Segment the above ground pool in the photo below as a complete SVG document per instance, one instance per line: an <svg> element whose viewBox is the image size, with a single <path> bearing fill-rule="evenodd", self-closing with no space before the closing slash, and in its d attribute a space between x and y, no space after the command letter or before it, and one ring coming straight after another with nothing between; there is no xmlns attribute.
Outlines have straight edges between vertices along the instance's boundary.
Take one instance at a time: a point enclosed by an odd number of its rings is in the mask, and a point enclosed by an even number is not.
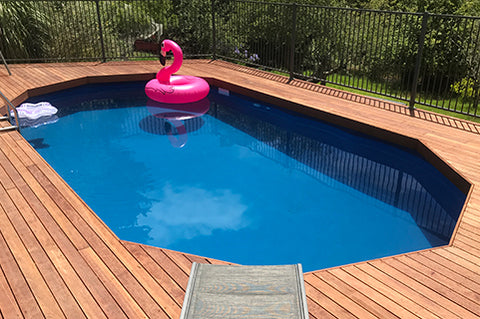
<svg viewBox="0 0 480 319"><path fill-rule="evenodd" d="M144 92L145 81L128 83L87 85L33 98L27 102L47 101L59 109L55 117L43 119L22 129L22 134L30 143L117 235L122 239L243 264L284 264L301 263L306 271L376 258L448 244L466 197L457 187L420 156L409 150L313 119L213 87L207 99L190 106L170 106L149 101Z"/></svg>

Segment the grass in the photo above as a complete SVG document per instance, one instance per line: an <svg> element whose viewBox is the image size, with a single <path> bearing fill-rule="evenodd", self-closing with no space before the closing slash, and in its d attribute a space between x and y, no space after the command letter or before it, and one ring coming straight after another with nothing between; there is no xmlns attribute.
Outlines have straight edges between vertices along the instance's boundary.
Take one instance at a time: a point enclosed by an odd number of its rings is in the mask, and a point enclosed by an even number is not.
<svg viewBox="0 0 480 319"><path fill-rule="evenodd" d="M407 95L400 91L389 88L387 89L386 85L372 81L364 77L339 75L337 74L333 74L327 77L328 81L359 87L359 89L349 87L338 84L328 83L327 86L345 91L395 102L407 105L409 104L404 100L409 98L409 95ZM436 100L418 93L417 100L425 104L437 102L438 107L429 106L417 103L415 104L415 108L421 109L462 119L480 123L480 118L473 116L459 113L448 110L448 105L456 105L456 109L468 109L471 104L464 103L456 98L447 98ZM403 93L404 99L398 99L394 97L386 96L388 91L390 95L399 96ZM366 91L373 89L380 93L373 93Z"/></svg>

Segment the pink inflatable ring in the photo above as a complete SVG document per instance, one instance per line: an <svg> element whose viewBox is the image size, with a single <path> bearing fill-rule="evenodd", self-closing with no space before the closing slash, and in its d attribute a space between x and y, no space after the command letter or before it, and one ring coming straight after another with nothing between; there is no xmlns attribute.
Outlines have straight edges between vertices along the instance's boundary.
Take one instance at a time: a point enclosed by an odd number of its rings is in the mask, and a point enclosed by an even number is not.
<svg viewBox="0 0 480 319"><path fill-rule="evenodd" d="M168 51L172 50L174 58L173 63L169 66L162 68L157 74L155 79L151 80L146 84L145 91L146 95L153 100L164 103L178 104L181 103L189 103L201 100L207 96L209 92L209 85L204 79L192 76L187 76L171 75L180 69L183 61L183 54L181 49L178 44L170 40L163 40L161 47L161 55L164 57ZM164 65L165 60L160 59L163 65Z"/></svg>

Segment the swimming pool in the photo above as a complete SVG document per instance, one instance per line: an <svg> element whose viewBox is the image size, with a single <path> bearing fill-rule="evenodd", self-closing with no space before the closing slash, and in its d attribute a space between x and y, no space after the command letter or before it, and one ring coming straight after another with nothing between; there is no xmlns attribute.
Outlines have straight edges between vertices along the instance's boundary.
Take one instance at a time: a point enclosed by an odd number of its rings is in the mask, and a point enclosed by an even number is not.
<svg viewBox="0 0 480 319"><path fill-rule="evenodd" d="M411 151L315 120L292 114L265 103L232 94L225 96L212 89L207 105L197 105L197 116L148 104L143 91L144 83L120 83L105 85L89 85L34 98L29 102L48 101L59 108L58 118L45 125L24 128L21 133L120 238L243 264L279 264L300 262L307 271L442 245L448 242L466 196L432 166Z"/></svg>

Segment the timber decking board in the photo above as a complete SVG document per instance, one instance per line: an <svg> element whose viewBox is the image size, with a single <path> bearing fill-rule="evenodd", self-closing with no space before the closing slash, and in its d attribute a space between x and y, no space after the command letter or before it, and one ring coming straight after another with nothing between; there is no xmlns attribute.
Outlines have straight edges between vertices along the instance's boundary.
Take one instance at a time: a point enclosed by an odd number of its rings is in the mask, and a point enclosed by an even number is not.
<svg viewBox="0 0 480 319"><path fill-rule="evenodd" d="M474 123L416 109L413 117L405 106L296 80L290 81L285 77L220 61L186 60L180 73L205 77L212 83L266 100L272 95L284 107L299 109L303 112L383 138L410 145L416 138L435 154L422 151L431 161L441 159L454 169L445 171L460 184L464 178L474 185L450 246L437 248L306 273L305 278L307 301L311 318L374 318L480 318L480 192L476 191L480 180L480 164L477 153L480 148L480 125ZM63 180L16 131L0 132L0 317L38 317L179 318L192 262L211 263L228 263L211 259L119 240L116 236ZM152 79L160 67L157 61L140 62L78 63L11 65L12 77L0 73L0 88L15 105L32 96L87 83ZM0 101L0 114L6 112ZM0 126L7 126L9 122L1 121ZM396 133L407 136L413 140L406 139Z"/></svg>

